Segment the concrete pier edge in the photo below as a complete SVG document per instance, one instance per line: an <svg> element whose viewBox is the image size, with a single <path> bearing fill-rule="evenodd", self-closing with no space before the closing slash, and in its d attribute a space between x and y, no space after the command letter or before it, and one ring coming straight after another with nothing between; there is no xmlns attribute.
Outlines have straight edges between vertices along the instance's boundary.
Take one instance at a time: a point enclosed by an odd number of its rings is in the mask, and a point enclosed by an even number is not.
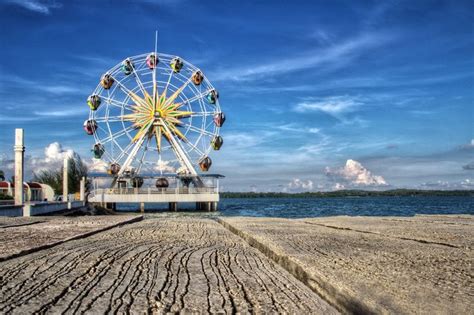
<svg viewBox="0 0 474 315"><path fill-rule="evenodd" d="M116 224L99 229L88 232L81 234L68 238L49 244L43 245L33 248L29 249L4 257L0 257L0 262L6 261L15 258L43 250L51 248L70 241L81 239L109 230L113 228L119 227L124 225L142 221L144 217L141 215L136 217L129 220L123 221Z"/></svg>
<svg viewBox="0 0 474 315"><path fill-rule="evenodd" d="M329 283L320 278L307 272L296 262L289 257L280 255L275 252L270 248L252 236L238 229L227 222L220 218L216 218L216 221L231 232L238 236L283 268L321 297L342 313L347 314L370 314L389 313L388 309L375 308L375 306L369 305L363 301L357 300Z"/></svg>

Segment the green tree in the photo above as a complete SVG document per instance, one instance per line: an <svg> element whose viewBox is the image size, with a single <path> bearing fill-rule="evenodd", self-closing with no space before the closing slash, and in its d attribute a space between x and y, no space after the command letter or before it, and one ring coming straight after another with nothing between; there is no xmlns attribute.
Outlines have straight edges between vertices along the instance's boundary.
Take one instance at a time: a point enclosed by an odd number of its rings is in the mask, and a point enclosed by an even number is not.
<svg viewBox="0 0 474 315"><path fill-rule="evenodd" d="M69 193L74 193L80 191L80 181L83 177L87 177L88 168L87 167L79 156L76 155L68 159L69 166L68 171L68 187ZM52 187L56 194L61 195L63 192L63 166L58 170L44 170L34 173L33 181L34 181L50 185Z"/></svg>
<svg viewBox="0 0 474 315"><path fill-rule="evenodd" d="M5 175L3 170L0 170L0 181L4 181L5 179Z"/></svg>

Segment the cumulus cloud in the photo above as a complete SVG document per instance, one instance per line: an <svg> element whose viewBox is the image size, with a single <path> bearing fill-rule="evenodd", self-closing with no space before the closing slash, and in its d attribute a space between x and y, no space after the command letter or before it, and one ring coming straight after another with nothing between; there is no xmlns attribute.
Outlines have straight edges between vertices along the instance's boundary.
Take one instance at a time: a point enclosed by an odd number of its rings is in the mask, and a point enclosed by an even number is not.
<svg viewBox="0 0 474 315"><path fill-rule="evenodd" d="M332 188L334 190L342 190L346 188L345 185L344 185L340 183L336 183Z"/></svg>
<svg viewBox="0 0 474 315"><path fill-rule="evenodd" d="M35 173L42 171L60 169L63 165L65 158L71 158L80 159L79 155L72 150L63 148L61 144L57 142L53 142L45 147L43 156L34 156L34 157L26 155L24 159L25 170L24 175L26 180L29 180L33 175ZM8 155L0 156L0 165L6 173L8 178L14 174L14 159L7 156Z"/></svg>
<svg viewBox="0 0 474 315"><path fill-rule="evenodd" d="M298 178L295 178L287 184L287 191L295 191L293 192L300 191L309 191L313 190L313 181L309 180L302 180Z"/></svg>
<svg viewBox="0 0 474 315"><path fill-rule="evenodd" d="M336 185L332 188L337 189L342 189L348 187L373 186L384 186L388 185L384 178L382 176L374 175L359 162L348 158L344 167L333 169L326 167L325 171L326 175L332 180L336 182Z"/></svg>
<svg viewBox="0 0 474 315"><path fill-rule="evenodd" d="M471 139L471 141L469 143L461 145L460 148L463 150L470 150L474 149L474 139Z"/></svg>
<svg viewBox="0 0 474 315"><path fill-rule="evenodd" d="M158 160L156 165L155 166L155 170L158 171L165 173L172 173L176 172L176 168L175 168L172 166L171 166L169 161L159 160Z"/></svg>
<svg viewBox="0 0 474 315"><path fill-rule="evenodd" d="M107 172L108 167L108 163L103 160L99 159L92 158L90 162L87 163L87 164L89 171L94 172L102 173Z"/></svg>

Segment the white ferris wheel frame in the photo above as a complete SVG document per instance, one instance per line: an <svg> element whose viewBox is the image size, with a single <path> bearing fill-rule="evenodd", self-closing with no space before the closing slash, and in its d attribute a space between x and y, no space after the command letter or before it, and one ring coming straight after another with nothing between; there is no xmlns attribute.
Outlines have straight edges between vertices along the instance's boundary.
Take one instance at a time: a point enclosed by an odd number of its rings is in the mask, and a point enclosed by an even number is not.
<svg viewBox="0 0 474 315"><path fill-rule="evenodd" d="M135 64L130 75L124 75L121 70L122 62L113 67L106 72L115 80L110 89L106 89L99 83L93 93L99 96L102 102L98 110L90 110L89 119L97 121L97 129L93 134L95 143L111 147L110 151L106 149L102 158L111 163L118 163L121 167L117 176L121 176L125 172L133 170L135 174L139 174L144 166L151 163L160 166L159 173L164 174L163 167L178 165L188 173L193 175L197 175L195 167L201 159L208 156L212 148L211 141L218 136L220 127L214 124L213 117L221 112L218 98L213 105L206 102L207 95L215 89L206 76L198 86L191 82L191 78L194 73L201 70L180 57L156 52L154 56L158 56L158 62L152 70L147 66L146 59L153 52L127 57ZM168 145L164 145L159 152L146 133L136 142L132 141L135 131L131 124L124 119L124 115L131 111L131 105L130 93L143 93L145 89L151 96L154 85L160 94L165 91L167 96L184 87L177 97L187 110L193 112L189 117L187 122L179 126L185 128L183 136L194 135L195 141L184 141L176 137L172 132L167 131L171 137ZM182 71L176 72L170 67L170 63L175 58L179 58L183 63ZM163 154L171 150L174 154L175 160L163 159ZM157 153L157 159L153 161L147 161L147 155L153 151ZM112 128L111 123L121 123L122 129L117 131ZM122 137L129 138L126 146L118 141ZM195 122L199 117L200 125L193 124L193 117ZM110 115L111 111L116 113L119 109L120 115ZM151 73L151 80L143 80ZM122 98L117 97L120 93L124 94ZM131 88L127 87L127 83L132 84Z"/></svg>

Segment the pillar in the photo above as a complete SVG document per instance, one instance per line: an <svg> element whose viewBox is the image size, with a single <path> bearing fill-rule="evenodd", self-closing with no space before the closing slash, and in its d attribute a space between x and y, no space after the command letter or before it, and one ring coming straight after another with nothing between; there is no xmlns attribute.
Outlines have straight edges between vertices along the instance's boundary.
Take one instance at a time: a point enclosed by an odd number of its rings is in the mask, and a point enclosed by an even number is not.
<svg viewBox="0 0 474 315"><path fill-rule="evenodd" d="M15 180L14 178L15 184L15 205L23 205L24 201L23 185L24 177L24 153L25 149L24 144L24 134L23 129L15 129L15 143L14 147L15 161Z"/></svg>
<svg viewBox="0 0 474 315"><path fill-rule="evenodd" d="M80 182L80 201L85 201L85 177L82 177L81 181Z"/></svg>
<svg viewBox="0 0 474 315"><path fill-rule="evenodd" d="M69 158L67 157L66 156L64 160L63 173L63 202L67 202L68 200L68 172L69 162L68 164Z"/></svg>
<svg viewBox="0 0 474 315"><path fill-rule="evenodd" d="M178 208L177 203L175 202L170 202L169 205L169 211L173 211L176 212Z"/></svg>
<svg viewBox="0 0 474 315"><path fill-rule="evenodd" d="M145 209L145 204L146 203L142 202L140 204L140 212L143 213L144 213Z"/></svg>

